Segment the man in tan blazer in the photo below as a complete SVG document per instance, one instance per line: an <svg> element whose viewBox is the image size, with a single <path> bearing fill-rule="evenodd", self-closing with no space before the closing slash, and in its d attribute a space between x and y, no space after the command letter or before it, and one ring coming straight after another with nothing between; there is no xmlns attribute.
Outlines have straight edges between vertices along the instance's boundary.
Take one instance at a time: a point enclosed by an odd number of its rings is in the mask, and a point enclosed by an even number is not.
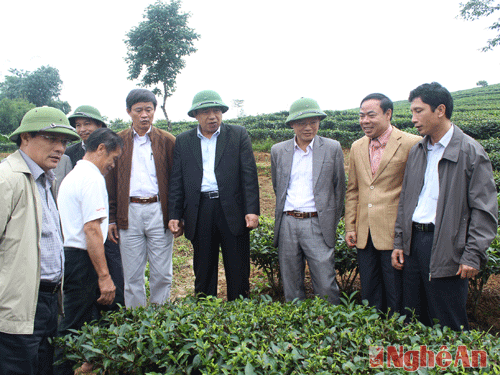
<svg viewBox="0 0 500 375"><path fill-rule="evenodd" d="M386 95L376 93L366 96L362 101L360 107L360 125L365 135L351 146L345 209L346 244L350 247L357 247L357 253L362 293L362 299L367 299L370 305L381 311L386 313L388 309L392 312L401 310L401 273L390 266L394 239L394 229L405 166L411 147L419 141L421 137L403 132L391 125L393 103Z"/></svg>

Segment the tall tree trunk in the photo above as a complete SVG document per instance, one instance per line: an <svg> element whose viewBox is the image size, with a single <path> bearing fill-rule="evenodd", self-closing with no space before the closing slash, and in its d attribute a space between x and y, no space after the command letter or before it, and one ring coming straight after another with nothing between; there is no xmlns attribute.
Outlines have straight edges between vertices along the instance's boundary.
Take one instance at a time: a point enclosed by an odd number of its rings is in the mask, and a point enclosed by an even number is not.
<svg viewBox="0 0 500 375"><path fill-rule="evenodd" d="M163 98L163 105L161 107L162 110L166 119L167 123L167 129L170 133L172 130L172 126L166 111L166 105L165 107L166 99L166 95L164 95Z"/></svg>

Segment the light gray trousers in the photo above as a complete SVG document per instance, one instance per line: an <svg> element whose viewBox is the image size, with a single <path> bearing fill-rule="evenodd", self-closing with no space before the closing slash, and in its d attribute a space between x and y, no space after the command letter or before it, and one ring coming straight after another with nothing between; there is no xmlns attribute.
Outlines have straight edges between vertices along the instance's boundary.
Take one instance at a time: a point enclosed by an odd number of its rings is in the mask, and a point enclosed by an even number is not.
<svg viewBox="0 0 500 375"><path fill-rule="evenodd" d="M334 248L330 248L324 241L320 226L318 217L301 219L283 214L279 234L279 261L285 296L286 301L291 301L297 298L301 300L305 299L304 276L306 259L308 264L315 294L321 297L325 297L333 304L339 304L339 291L336 280L334 253Z"/></svg>
<svg viewBox="0 0 500 375"><path fill-rule="evenodd" d="M172 280L172 258L173 236L169 229L165 230L163 223L163 216L160 202L146 204L136 203L130 203L128 216L129 226L126 230L120 229L120 246L124 275L124 292L125 304L127 308L132 308L146 305L145 274L146 262L149 261L149 269L150 303L163 304L169 299Z"/></svg>

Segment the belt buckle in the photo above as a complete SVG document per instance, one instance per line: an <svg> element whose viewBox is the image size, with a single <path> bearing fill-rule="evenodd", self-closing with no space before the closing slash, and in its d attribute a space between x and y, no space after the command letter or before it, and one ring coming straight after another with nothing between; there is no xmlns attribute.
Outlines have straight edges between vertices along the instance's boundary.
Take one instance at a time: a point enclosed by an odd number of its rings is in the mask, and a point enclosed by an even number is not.
<svg viewBox="0 0 500 375"><path fill-rule="evenodd" d="M297 218L302 219L306 218L307 213L298 211L294 211L293 214L294 217Z"/></svg>
<svg viewBox="0 0 500 375"><path fill-rule="evenodd" d="M208 192L209 198L210 199L215 199L219 198L219 192L217 191L210 191L212 192Z"/></svg>

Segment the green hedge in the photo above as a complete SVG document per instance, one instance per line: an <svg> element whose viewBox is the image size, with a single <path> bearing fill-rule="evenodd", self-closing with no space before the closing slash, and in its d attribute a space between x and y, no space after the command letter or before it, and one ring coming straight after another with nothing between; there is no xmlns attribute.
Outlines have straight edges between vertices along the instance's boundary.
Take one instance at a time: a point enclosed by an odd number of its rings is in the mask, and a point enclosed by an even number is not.
<svg viewBox="0 0 500 375"><path fill-rule="evenodd" d="M405 325L404 318L396 314L390 318L381 318L373 308L357 304L350 298L342 298L342 305L334 306L319 298L298 303L273 302L270 297L263 296L259 299L228 302L213 298L201 299L188 298L171 304L123 311L105 316L102 322L107 328L89 325L82 328L80 333L55 340L65 348L67 358L80 362L92 362L98 374L215 374L359 374L407 373L402 369L370 369L369 346L403 346L405 350L419 349L420 345L427 345L427 349L437 353L445 346L454 355L459 345L465 345L468 350L485 350L489 357L484 373L500 373L499 339L487 333L475 331L457 333L437 325L430 329L415 321ZM451 366L447 368L448 373L471 373L467 369ZM437 366L421 373L443 373Z"/></svg>

